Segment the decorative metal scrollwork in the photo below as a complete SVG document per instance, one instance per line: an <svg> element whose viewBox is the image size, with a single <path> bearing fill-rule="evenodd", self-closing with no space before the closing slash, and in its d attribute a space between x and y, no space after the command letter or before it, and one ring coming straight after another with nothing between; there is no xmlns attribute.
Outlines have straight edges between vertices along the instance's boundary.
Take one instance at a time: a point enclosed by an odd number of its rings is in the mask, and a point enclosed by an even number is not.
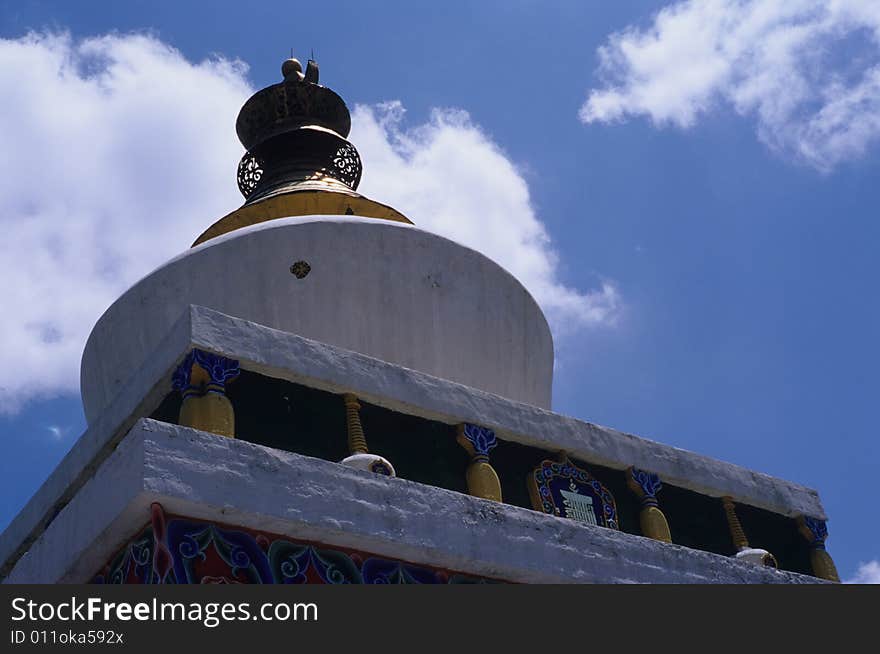
<svg viewBox="0 0 880 654"><path fill-rule="evenodd" d="M353 145L347 143L338 149L334 157L332 170L329 171L332 176L341 181L353 189L356 189L360 181L362 170L361 160L357 151Z"/></svg>
<svg viewBox="0 0 880 654"><path fill-rule="evenodd" d="M264 173L263 166L263 162L254 155L250 153L246 153L239 163L237 174L237 178L238 186L240 191L246 199L251 195L261 179Z"/></svg>

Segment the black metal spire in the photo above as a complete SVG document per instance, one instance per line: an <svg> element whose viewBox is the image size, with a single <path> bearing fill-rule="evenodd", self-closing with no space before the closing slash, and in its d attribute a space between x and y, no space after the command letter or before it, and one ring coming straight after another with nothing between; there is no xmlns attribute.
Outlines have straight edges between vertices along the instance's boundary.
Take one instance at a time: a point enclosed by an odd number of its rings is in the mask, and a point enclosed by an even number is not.
<svg viewBox="0 0 880 654"><path fill-rule="evenodd" d="M279 194L300 190L322 190L353 193L360 181L362 167L358 151L347 139L351 125L350 113L342 98L331 90L318 84L319 70L316 61L309 60L304 74L300 61L290 58L282 64L283 81L258 91L242 107L235 125L238 137L247 150L238 167L238 185L248 204Z"/></svg>

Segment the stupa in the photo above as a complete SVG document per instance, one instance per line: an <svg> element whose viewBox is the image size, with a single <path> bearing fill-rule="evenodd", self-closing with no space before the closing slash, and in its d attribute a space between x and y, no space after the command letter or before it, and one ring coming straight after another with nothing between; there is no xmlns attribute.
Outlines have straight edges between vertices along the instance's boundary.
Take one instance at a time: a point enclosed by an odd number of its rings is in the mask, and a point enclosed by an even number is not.
<svg viewBox="0 0 880 654"><path fill-rule="evenodd" d="M825 547L825 513L815 490L551 411L553 340L544 314L526 289L501 266L474 250L419 228L399 211L357 193L362 167L357 148L347 140L352 120L343 99L319 82L318 64L290 59L282 65L282 81L255 93L242 108L235 127L246 152L237 169L244 205L212 224L189 249L144 278L123 294L96 323L83 353L80 388L89 428L0 538L0 571L6 582L187 583L317 583L660 582L799 583L838 579Z"/></svg>

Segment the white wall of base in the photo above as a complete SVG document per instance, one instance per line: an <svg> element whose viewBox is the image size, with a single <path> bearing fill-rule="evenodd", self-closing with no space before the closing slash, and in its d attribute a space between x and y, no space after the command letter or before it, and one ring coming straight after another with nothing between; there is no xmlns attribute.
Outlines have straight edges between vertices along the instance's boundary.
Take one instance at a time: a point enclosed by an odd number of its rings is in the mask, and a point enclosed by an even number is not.
<svg viewBox="0 0 880 654"><path fill-rule="evenodd" d="M396 478L359 471L346 466L146 419L139 421L112 454L21 557L5 581L13 583L87 582L119 547L148 521L150 501L159 501L169 513L241 526L473 574L520 582L543 583L818 583L813 577L751 565L738 560L526 510Z"/></svg>

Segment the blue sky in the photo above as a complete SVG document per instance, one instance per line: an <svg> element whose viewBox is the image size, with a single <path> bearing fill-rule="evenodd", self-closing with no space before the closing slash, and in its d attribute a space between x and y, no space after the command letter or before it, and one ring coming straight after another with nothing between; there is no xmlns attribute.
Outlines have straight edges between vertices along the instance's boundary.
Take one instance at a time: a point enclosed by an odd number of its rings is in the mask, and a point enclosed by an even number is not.
<svg viewBox="0 0 880 654"><path fill-rule="evenodd" d="M191 242L191 236L240 203L232 178L241 150L234 137L234 116L249 91L279 81L279 64L293 48L302 59L314 48L324 82L356 107L353 140L364 158L366 195L402 208L417 224L475 242L525 281L549 314L558 345L553 409L818 488L829 516L829 547L843 578L855 578L861 565L880 559L873 493L880 455L875 420L880 362L877 246L880 156L880 13L869 0L844 2L833 11L821 0L729 2L352 2L292 3L30 2L0 2L0 88L17 94L0 111L7 146L0 155L0 219L9 238L0 263L8 287L1 347L7 363L0 386L0 436L8 452L0 464L0 528L11 520L85 428L76 387L82 340L101 312L125 287ZM79 58L62 82L54 75L50 52ZM172 156L149 145L170 132L182 142ZM109 83L100 76L108 61L124 62ZM122 170L111 165L118 151L132 153ZM143 182L117 181L114 170ZM123 81L142 81L132 93ZM393 187L403 177L410 191Z"/></svg>

